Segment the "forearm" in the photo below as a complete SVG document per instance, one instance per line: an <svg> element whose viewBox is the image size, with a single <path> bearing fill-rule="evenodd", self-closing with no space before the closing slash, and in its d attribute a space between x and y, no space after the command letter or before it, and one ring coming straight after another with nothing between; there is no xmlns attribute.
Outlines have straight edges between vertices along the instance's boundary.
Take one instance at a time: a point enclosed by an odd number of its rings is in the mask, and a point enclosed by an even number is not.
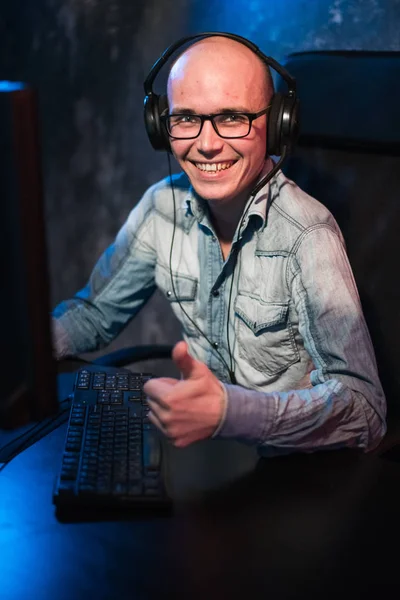
<svg viewBox="0 0 400 600"><path fill-rule="evenodd" d="M93 269L87 285L72 298L59 304L53 312L53 343L55 354L58 358L96 350L110 343L143 306L155 290L154 269L156 258L154 249L150 243L152 238L151 204L139 203L119 232L114 243L104 252Z"/></svg>
<svg viewBox="0 0 400 600"><path fill-rule="evenodd" d="M104 320L98 315L96 319L97 309L93 306L87 306L77 297L59 305L53 313L52 324L53 351L56 358L59 360L68 356L75 356L81 353L95 351L107 345L115 336L113 329L110 325L104 326Z"/></svg>
<svg viewBox="0 0 400 600"><path fill-rule="evenodd" d="M125 294L119 300L119 292L121 288L114 279L104 293L97 295L93 294L90 301L81 297L87 295L84 290L71 299L58 305L53 314L52 324L54 352L57 358L97 350L105 346L113 340L128 322L142 307L156 288L151 278L152 268L150 264L148 268L150 276L142 277L136 276L136 280L143 281L143 287L136 290L132 282L132 292L130 296ZM134 280L128 272L123 275L128 282Z"/></svg>
<svg viewBox="0 0 400 600"><path fill-rule="evenodd" d="M369 451L377 445L385 433L385 424L361 392L352 390L337 379L332 379L324 383L307 389L267 393L250 390L237 386L225 384L227 395L226 415L218 430L217 437L235 439L251 444L259 446L261 455L278 454L293 451L307 451L345 447L357 447Z"/></svg>
<svg viewBox="0 0 400 600"><path fill-rule="evenodd" d="M52 316L51 323L52 342L53 348L53 354L56 359L60 360L66 357L76 354L71 340L67 330L61 325L60 321L53 317Z"/></svg>

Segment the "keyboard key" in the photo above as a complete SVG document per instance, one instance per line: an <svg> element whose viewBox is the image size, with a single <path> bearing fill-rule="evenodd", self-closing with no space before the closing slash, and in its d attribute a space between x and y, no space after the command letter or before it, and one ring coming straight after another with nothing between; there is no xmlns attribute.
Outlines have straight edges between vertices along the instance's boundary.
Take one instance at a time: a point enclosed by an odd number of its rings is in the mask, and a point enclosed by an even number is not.
<svg viewBox="0 0 400 600"><path fill-rule="evenodd" d="M158 490L159 486L159 483L158 478L151 478L145 477L147 478L143 480L143 483L146 489L154 489Z"/></svg>
<svg viewBox="0 0 400 600"><path fill-rule="evenodd" d="M121 483L117 482L119 483L114 483L112 490L112 493L115 495L123 495L127 493L127 486L125 483Z"/></svg>
<svg viewBox="0 0 400 600"><path fill-rule="evenodd" d="M77 475L77 469L64 468L61 470L60 479L63 480L75 480Z"/></svg>
<svg viewBox="0 0 400 600"><path fill-rule="evenodd" d="M71 465L75 466L76 465L77 466L79 462L79 455L75 455L77 456L64 456L63 459L63 466Z"/></svg>
<svg viewBox="0 0 400 600"><path fill-rule="evenodd" d="M70 424L73 426L83 426L84 424L84 418L83 416L81 417L76 416L70 420Z"/></svg>
<svg viewBox="0 0 400 600"><path fill-rule="evenodd" d="M139 483L135 483L127 486L127 493L132 496L138 496L142 495L142 485Z"/></svg>
<svg viewBox="0 0 400 600"><path fill-rule="evenodd" d="M73 442L75 443L67 443L66 447L66 451L69 452L79 452L81 445L82 444L77 443Z"/></svg>
<svg viewBox="0 0 400 600"><path fill-rule="evenodd" d="M145 496L158 496L159 492L158 489L150 488L145 488L144 492Z"/></svg>
<svg viewBox="0 0 400 600"><path fill-rule="evenodd" d="M70 499L74 498L75 494L75 483L72 481L61 481L58 483L57 490L59 495L63 497L63 499L70 498Z"/></svg>
<svg viewBox="0 0 400 600"><path fill-rule="evenodd" d="M161 455L160 444L158 436L154 430L144 429L143 432L143 462L146 469L152 470L159 469L160 465Z"/></svg>
<svg viewBox="0 0 400 600"><path fill-rule="evenodd" d="M134 482L138 482L141 480L142 476L142 472L141 468L135 468L133 469L129 468L128 473L128 481L133 483Z"/></svg>

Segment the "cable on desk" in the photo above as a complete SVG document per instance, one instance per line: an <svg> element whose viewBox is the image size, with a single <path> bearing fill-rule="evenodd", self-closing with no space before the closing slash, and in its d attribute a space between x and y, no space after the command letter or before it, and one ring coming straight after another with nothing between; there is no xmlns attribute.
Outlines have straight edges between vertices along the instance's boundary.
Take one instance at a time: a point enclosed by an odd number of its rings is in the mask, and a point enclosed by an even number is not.
<svg viewBox="0 0 400 600"><path fill-rule="evenodd" d="M59 403L60 408L66 403L69 404L64 408L54 417L49 418L33 426L26 432L18 436L0 448L0 457L6 449L11 446L11 448L9 452L0 462L5 463L0 466L0 472L18 455L34 443L53 431L68 420L71 399L68 398ZM20 444L15 447L19 440L22 440Z"/></svg>

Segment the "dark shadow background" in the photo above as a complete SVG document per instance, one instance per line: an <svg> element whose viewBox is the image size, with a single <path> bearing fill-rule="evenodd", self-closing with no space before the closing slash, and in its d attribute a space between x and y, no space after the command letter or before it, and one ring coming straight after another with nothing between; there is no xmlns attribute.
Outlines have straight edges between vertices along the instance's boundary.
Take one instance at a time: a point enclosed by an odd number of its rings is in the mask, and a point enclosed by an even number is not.
<svg viewBox="0 0 400 600"><path fill-rule="evenodd" d="M267 54L283 62L286 54L294 51L339 49L400 50L400 0L222 0L13 0L0 0L0 79L22 80L33 85L39 93L48 242L52 305L71 295L85 283L98 256L111 242L130 211L147 187L167 175L167 160L164 153L155 153L146 137L143 122L143 82L152 64L169 44L185 35L207 30L230 31L248 37ZM165 301L157 293L149 304L107 350L140 343L167 343L179 339L179 328ZM163 90L163 77L156 81L157 92ZM157 372L148 362L146 368Z"/></svg>

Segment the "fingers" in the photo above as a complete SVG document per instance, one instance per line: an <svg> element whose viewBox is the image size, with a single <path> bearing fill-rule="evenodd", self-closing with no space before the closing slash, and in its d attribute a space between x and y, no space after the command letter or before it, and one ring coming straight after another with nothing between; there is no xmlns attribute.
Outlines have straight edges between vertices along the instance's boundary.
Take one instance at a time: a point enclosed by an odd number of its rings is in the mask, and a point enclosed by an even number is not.
<svg viewBox="0 0 400 600"><path fill-rule="evenodd" d="M178 382L178 380L170 378L155 378L147 381L143 387L145 394L151 398L155 402L164 408L169 409L168 404L163 400L175 386Z"/></svg>
<svg viewBox="0 0 400 600"><path fill-rule="evenodd" d="M158 404L150 399L149 398L148 403L150 409L148 417L152 424L156 426L163 435L171 441L174 442L174 439L170 431L170 413Z"/></svg>
<svg viewBox="0 0 400 600"><path fill-rule="evenodd" d="M152 378L154 379L152 380L157 379L157 381L162 381L162 382L170 384L172 386L176 385L180 381L175 378L167 377L161 377L157 378Z"/></svg>
<svg viewBox="0 0 400 600"><path fill-rule="evenodd" d="M167 431L165 427L159 417L156 411L157 411L157 405L155 405L150 411L148 414L148 417L151 423L158 428L158 430L162 432L167 438L168 436ZM150 407L150 403L149 401L149 405Z"/></svg>
<svg viewBox="0 0 400 600"><path fill-rule="evenodd" d="M195 379L203 375L203 364L196 360L189 354L188 349L186 342L181 341L176 344L174 348L172 353L172 357L176 365L182 374L183 379Z"/></svg>

